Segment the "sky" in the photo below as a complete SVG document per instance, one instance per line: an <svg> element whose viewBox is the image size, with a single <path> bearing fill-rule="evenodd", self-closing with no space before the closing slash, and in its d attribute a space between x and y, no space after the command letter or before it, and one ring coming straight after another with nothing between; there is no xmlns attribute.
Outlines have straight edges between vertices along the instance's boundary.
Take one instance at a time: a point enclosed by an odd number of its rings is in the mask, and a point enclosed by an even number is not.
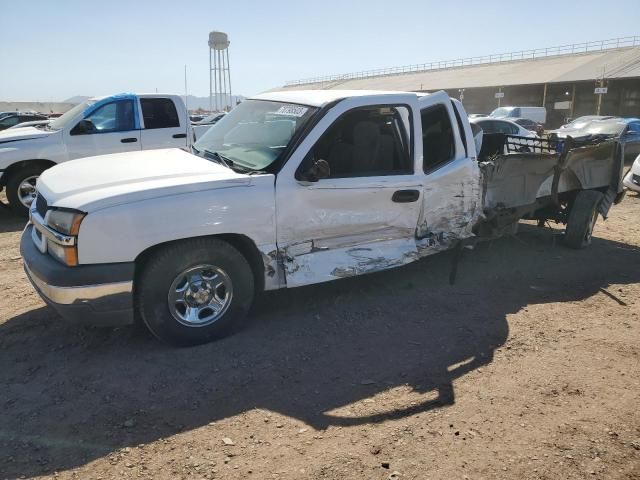
<svg viewBox="0 0 640 480"><path fill-rule="evenodd" d="M214 30L227 31L231 44L229 48L233 93L247 96L282 85L288 80L324 75L513 51L635 35L640 35L640 0L518 1L347 0L297 1L193 0L79 0L0 0L0 101L60 101L75 95L106 95L123 91L184 93L184 69L187 65L188 93L197 96L209 96L207 32Z"/></svg>

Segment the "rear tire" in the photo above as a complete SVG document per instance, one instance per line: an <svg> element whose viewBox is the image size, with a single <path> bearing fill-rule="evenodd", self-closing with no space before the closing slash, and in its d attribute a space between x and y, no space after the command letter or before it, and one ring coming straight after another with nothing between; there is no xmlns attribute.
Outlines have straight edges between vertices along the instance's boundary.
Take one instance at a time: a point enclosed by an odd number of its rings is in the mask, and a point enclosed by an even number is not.
<svg viewBox="0 0 640 480"><path fill-rule="evenodd" d="M598 208L603 197L602 193L592 190L583 190L578 193L572 206L568 218L565 233L565 242L568 247L576 249L580 249L585 248L591 244L593 229L597 220L598 212Z"/></svg>
<svg viewBox="0 0 640 480"><path fill-rule="evenodd" d="M153 335L162 341L177 346L191 346L209 342L227 335L240 327L252 303L254 295L254 279L252 270L246 258L235 248L222 240L210 238L197 238L171 244L154 253L142 266L142 270L136 279L136 294L134 299L136 312Z"/></svg>
<svg viewBox="0 0 640 480"><path fill-rule="evenodd" d="M9 204L12 210L17 214L24 217L28 217L29 213L30 203L35 197L35 182L42 172L48 168L37 164L33 164L19 169L9 175L6 186L6 193Z"/></svg>

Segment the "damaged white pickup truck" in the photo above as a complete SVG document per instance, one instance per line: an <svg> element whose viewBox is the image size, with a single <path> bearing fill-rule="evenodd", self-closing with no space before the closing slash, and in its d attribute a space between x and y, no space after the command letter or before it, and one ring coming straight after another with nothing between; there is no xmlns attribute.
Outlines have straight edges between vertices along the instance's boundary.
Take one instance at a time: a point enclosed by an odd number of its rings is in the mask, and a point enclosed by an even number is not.
<svg viewBox="0 0 640 480"><path fill-rule="evenodd" d="M312 284L399 266L448 248L502 234L521 218L566 222L566 242L573 247L587 246L599 211L605 218L611 204L621 196L622 161L615 140L575 147L570 144L547 146L538 138L529 149L518 138L511 154L507 138L494 151L479 159L474 134L462 105L442 92L428 94L352 91L293 91L262 94L237 106L195 144L191 153L176 149L124 153L69 162L45 171L37 183L37 195L20 245L26 272L40 295L64 317L76 317L83 321L141 320L160 339L180 346L202 343L227 334L241 323L258 291ZM494 137L484 147L497 144Z"/></svg>

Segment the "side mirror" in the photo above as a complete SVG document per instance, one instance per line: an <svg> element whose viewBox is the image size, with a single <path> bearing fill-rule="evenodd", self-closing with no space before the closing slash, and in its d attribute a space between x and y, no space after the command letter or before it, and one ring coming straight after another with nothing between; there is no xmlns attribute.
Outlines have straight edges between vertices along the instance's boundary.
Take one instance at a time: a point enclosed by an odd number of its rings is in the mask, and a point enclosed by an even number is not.
<svg viewBox="0 0 640 480"><path fill-rule="evenodd" d="M312 165L305 173L305 180L312 182L317 182L318 180L328 178L331 174L330 166L326 160L322 159L317 159Z"/></svg>
<svg viewBox="0 0 640 480"><path fill-rule="evenodd" d="M77 135L90 134L95 132L96 130L94 125L91 121L87 119L83 119L76 124L76 126L71 130L70 135Z"/></svg>

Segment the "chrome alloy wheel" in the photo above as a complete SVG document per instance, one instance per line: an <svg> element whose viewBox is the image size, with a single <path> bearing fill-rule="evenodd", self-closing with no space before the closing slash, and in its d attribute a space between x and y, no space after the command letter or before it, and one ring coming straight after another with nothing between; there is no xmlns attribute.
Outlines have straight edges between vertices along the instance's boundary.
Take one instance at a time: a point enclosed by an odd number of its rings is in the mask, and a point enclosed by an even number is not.
<svg viewBox="0 0 640 480"><path fill-rule="evenodd" d="M21 182L18 188L18 196L19 200L25 207L29 208L35 199L36 195L36 183L38 176L34 175L26 178Z"/></svg>
<svg viewBox="0 0 640 480"><path fill-rule="evenodd" d="M177 275L172 283L168 293L168 306L173 317L183 325L191 327L200 327L212 324L222 317L231 304L233 293L231 278L221 268L211 265L199 265L187 269Z"/></svg>

